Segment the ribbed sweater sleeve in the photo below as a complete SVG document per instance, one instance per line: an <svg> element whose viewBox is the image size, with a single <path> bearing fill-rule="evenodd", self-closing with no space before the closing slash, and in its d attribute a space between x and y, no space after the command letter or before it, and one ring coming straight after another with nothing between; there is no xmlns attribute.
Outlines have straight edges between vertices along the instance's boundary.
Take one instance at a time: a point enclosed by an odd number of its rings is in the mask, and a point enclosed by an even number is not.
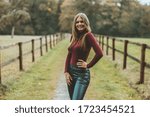
<svg viewBox="0 0 150 117"><path fill-rule="evenodd" d="M88 62L87 68L90 68L95 65L98 61L103 55L102 49L101 49L96 40L92 33L88 33L87 36L88 44L90 44L90 45L93 49L95 53L95 55L91 61L90 62L89 64Z"/></svg>
<svg viewBox="0 0 150 117"><path fill-rule="evenodd" d="M67 72L68 72L69 68L69 65L71 57L71 53L69 51L68 53L65 64L65 68L64 73Z"/></svg>

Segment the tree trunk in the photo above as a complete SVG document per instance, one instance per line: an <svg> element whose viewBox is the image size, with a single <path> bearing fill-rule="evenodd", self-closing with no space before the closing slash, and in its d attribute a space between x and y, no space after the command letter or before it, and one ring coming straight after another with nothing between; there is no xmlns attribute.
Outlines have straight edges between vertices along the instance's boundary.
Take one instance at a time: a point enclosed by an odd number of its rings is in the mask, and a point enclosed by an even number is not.
<svg viewBox="0 0 150 117"><path fill-rule="evenodd" d="M13 40L15 30L15 26L13 26L12 29L11 33L11 37Z"/></svg>

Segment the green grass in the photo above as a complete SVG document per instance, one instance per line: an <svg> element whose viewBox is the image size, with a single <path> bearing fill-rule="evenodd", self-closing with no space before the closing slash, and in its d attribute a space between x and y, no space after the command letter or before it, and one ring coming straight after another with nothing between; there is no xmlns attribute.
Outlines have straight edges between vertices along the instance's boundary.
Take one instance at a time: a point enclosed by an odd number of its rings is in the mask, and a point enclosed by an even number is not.
<svg viewBox="0 0 150 117"><path fill-rule="evenodd" d="M133 83L137 83L135 82L139 81L140 69L140 64L133 60L128 57L127 58L127 70L125 70L129 75L129 80L131 79ZM141 46L137 46L129 43L128 46L128 54L138 59L139 60L141 60ZM150 46L150 39L144 39L140 38L142 39L136 38L120 38L123 39L127 39L127 40L136 42L140 43L144 43ZM121 54L117 52L116 53L116 64L122 68L123 66L123 54ZM124 49L124 44L125 43L121 42L116 41L115 46L115 48L121 50L123 53ZM146 68L145 75L145 79L146 83L150 82L150 69L148 68ZM148 49L146 49L145 56L146 54L145 59L146 63L150 64L150 50ZM113 58L112 57L112 51L113 50L109 49L109 57ZM111 47L112 43L112 42L111 39L109 44ZM106 49L107 48L104 48L104 52ZM131 74L135 73L134 74L134 75Z"/></svg>
<svg viewBox="0 0 150 117"><path fill-rule="evenodd" d="M127 58L127 68L124 70L120 70L121 74L127 76L128 82L135 88L140 92L141 92L146 99L148 99L150 94L149 92L150 86L150 70L149 68L145 68L145 79L144 84L139 85L135 84L140 80L140 64L133 60L129 58ZM128 54L129 54L138 59L141 60L141 48L142 47L138 46L132 44L128 44ZM123 55L117 52L116 53L116 58L114 62L118 68L122 69L123 65ZM150 39L130 38L120 38L123 39L128 39L126 40L137 42L142 44L143 43L144 43L150 46ZM116 41L115 46L115 48L120 50L123 51L124 51L124 46L123 42L120 42ZM146 49L145 59L146 63L150 64L150 50L148 49ZM112 51L113 50L109 49L109 56L108 56L111 60L112 58ZM109 45L112 45L112 42L111 39ZM107 48L104 48L104 52L106 49Z"/></svg>
<svg viewBox="0 0 150 117"><path fill-rule="evenodd" d="M104 57L91 69L91 81L90 86L87 92L86 99L90 99L103 100L122 100L137 99L141 99L141 98L137 92L129 86L128 82L126 77L125 77L119 72L120 70L116 68L114 63L109 60L108 58Z"/></svg>
<svg viewBox="0 0 150 117"><path fill-rule="evenodd" d="M56 87L56 83L62 72L64 67L64 64L67 52L68 40L59 43L56 48L55 48L47 54L44 56L32 66L29 70L24 72L15 80L8 86L8 90L3 98L4 99L13 99L17 100L24 99L52 99L54 94L54 91ZM132 89L128 83L128 74L122 74L123 70L120 69L119 64L110 60L109 57L104 56L91 70L91 82L89 87L87 91L85 99L96 99L94 100L101 99L141 99L141 98L137 92L133 88ZM93 57L91 56L88 58L90 59ZM91 55L93 54L92 52Z"/></svg>
<svg viewBox="0 0 150 117"><path fill-rule="evenodd" d="M37 62L33 65L31 69L21 74L18 78L18 79L13 82L11 86L8 86L9 89L4 97L4 99L8 99L19 100L26 99L30 100L35 99L52 99L54 94L54 89L56 88L56 84L58 77L59 79L60 74L62 71L62 67L59 67L64 65L63 60L64 62L65 56L64 58L66 51L61 51L66 49L66 41L65 41L58 43L57 47L53 48L53 50L43 57Z"/></svg>
<svg viewBox="0 0 150 117"><path fill-rule="evenodd" d="M17 36L19 35L15 36L14 36L13 40L9 35L4 35L6 36L0 36L0 46L7 45L9 45L14 44L20 42L25 42L30 40L33 39L38 39L43 36ZM14 58L18 57L19 53L18 45L12 47L2 50L1 50L3 62L4 63ZM25 43L22 44L22 50L23 54L24 54L31 51L32 47L31 46L31 40L30 42L25 44ZM34 46L35 44L35 49L39 47L40 45L40 40L38 40L33 43L35 43ZM43 39L43 43L45 43L44 37Z"/></svg>

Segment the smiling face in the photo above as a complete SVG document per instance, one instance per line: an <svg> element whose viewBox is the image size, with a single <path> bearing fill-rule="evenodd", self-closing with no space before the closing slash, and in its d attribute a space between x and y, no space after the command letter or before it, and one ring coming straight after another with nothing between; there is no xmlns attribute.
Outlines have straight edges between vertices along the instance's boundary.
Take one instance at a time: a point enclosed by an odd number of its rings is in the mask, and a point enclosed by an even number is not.
<svg viewBox="0 0 150 117"><path fill-rule="evenodd" d="M80 32L83 32L84 31L86 27L84 22L82 18L80 17L79 16L76 20L75 25L76 29Z"/></svg>

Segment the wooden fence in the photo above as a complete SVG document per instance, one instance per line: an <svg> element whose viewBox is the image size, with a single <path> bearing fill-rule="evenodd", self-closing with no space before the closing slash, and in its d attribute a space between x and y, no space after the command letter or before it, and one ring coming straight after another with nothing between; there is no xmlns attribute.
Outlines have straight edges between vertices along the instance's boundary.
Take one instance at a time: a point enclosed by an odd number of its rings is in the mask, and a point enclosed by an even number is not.
<svg viewBox="0 0 150 117"><path fill-rule="evenodd" d="M100 46L101 44L101 46L104 51L104 46L106 46L106 55L108 55L109 51L109 47L112 51L112 60L115 60L116 56L115 58L116 52L117 52L122 54L123 56L123 69L126 69L127 65L127 57L128 57L140 64L140 78L138 83L136 84L140 84L144 83L144 78L145 72L144 72L146 67L149 68L150 68L150 64L145 61L145 55L146 49L149 49L150 51L150 46L146 44L142 44L137 42L132 42L128 40L115 39L117 38L107 36L107 37L103 35L100 35L99 37L99 41L98 39ZM140 57L141 56L140 60L137 58L133 56L128 53L128 48L129 44L134 45L141 47L141 53ZM122 51L116 48L115 42L118 42L116 41L124 43L124 50ZM109 45L109 41L112 41L112 45ZM105 43L104 41L105 39Z"/></svg>
<svg viewBox="0 0 150 117"><path fill-rule="evenodd" d="M52 49L57 43L63 39L62 36L62 34L60 33L58 34L48 35L41 37L37 39L33 39L28 41L22 42L20 42L4 46L0 46L0 84L2 84L2 68L18 60L19 64L19 70L22 71L23 71L24 68L23 61L24 56L31 54L32 58L32 62L34 62L36 58L35 57L35 51L40 50L40 56L43 56L44 46L45 48L45 52L48 52L49 49L48 48ZM10 49L15 46L18 46L19 54L19 55L14 57L7 61L3 62L2 59L2 51L6 49ZM31 50L25 53L23 53L23 49L22 48L24 44L28 44L26 43L31 43ZM35 48L35 42L38 41L39 43L39 47ZM44 41L44 45L43 43Z"/></svg>

